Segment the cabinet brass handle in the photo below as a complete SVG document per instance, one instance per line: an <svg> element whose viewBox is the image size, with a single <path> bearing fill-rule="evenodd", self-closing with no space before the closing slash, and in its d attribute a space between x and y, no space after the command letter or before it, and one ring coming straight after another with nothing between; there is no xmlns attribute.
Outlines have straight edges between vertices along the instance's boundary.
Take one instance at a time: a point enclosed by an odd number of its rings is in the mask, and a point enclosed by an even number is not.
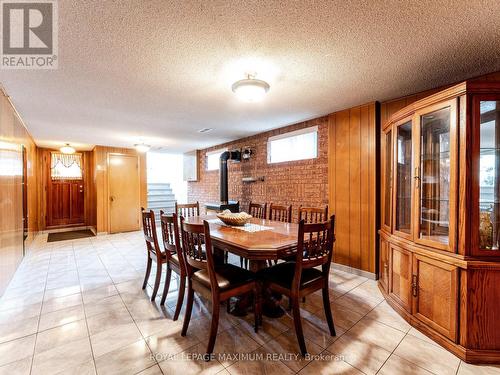
<svg viewBox="0 0 500 375"><path fill-rule="evenodd" d="M412 293L413 297L417 297L418 293L418 280L417 275L412 275L412 283L411 285L412 289Z"/></svg>

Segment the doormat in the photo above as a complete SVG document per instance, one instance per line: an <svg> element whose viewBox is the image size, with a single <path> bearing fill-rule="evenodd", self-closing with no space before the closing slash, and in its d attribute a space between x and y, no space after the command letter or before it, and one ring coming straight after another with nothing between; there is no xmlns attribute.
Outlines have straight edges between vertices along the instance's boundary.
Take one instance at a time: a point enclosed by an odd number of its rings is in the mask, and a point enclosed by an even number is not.
<svg viewBox="0 0 500 375"><path fill-rule="evenodd" d="M95 237L94 233L91 230L87 229L85 230L81 230L64 232L50 233L48 235L48 242L52 242L78 239L90 237Z"/></svg>

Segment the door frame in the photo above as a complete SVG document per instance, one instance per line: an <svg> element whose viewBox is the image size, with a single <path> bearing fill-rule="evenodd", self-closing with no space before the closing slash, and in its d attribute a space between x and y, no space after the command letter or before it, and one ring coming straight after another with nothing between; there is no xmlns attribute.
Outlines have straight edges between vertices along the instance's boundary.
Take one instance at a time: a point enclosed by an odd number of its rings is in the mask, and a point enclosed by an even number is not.
<svg viewBox="0 0 500 375"><path fill-rule="evenodd" d="M107 211L107 218L108 232L109 234L118 233L112 231L111 220L111 207L110 184L110 157L115 156L120 156L131 157L136 158L137 162L137 166L136 170L137 174L137 180L139 185L138 194L139 209L141 204L140 167L140 156L137 154L131 154L115 152L108 152L106 156L107 173L106 174L106 189ZM139 230L141 226L140 219L139 219Z"/></svg>
<svg viewBox="0 0 500 375"><path fill-rule="evenodd" d="M59 150L53 149L41 149L42 154L40 158L42 165L41 164L42 180L42 193L43 199L41 203L41 207L43 211L41 216L42 230L60 229L67 228L77 228L87 226L89 221L89 218L87 214L88 196L89 192L86 184L89 178L90 179L87 160L88 156L87 152L83 151L79 152L82 156L82 178L81 182L84 190L83 193L83 220L81 223L58 225L48 225L49 219L48 217L49 213L49 204L51 201L49 198L49 184L51 184L51 175L50 171L51 155L52 152L59 152Z"/></svg>

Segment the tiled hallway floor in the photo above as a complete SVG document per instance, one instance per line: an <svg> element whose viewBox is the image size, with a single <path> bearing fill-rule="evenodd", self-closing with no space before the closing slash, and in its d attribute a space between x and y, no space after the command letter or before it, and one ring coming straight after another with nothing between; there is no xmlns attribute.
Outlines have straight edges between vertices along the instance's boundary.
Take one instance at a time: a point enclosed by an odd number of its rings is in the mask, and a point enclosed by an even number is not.
<svg viewBox="0 0 500 375"><path fill-rule="evenodd" d="M210 319L210 306L205 300L197 299L187 337L180 336L183 315L176 323L171 320L177 292L173 281L165 307L149 301L150 286L145 292L141 290L145 264L145 245L140 231L64 242L46 243L46 235L38 236L0 302L0 374L182 374L305 374L500 374L500 367L468 365L412 328L385 303L374 281L339 271L332 271L331 284L332 309L338 337L330 337L323 317L321 297L313 294L303 306L303 322L309 353L316 358L301 359L296 356L298 352L291 317L286 315L280 319L264 318L264 324L258 334L253 333L251 314L242 319L222 312L216 346L217 359L208 363L199 358L206 348Z"/></svg>

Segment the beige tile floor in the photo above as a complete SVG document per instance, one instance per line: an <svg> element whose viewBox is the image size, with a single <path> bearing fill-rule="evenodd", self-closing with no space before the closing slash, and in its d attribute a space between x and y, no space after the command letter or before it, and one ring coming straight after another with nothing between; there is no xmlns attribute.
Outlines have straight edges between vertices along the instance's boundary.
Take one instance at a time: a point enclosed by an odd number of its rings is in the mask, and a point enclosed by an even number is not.
<svg viewBox="0 0 500 375"><path fill-rule="evenodd" d="M201 358L206 346L210 321L210 305L204 300L197 298L188 335L181 338L182 315L177 323L171 320L176 299L176 282L171 282L171 289L164 307L149 301L150 285L145 292L141 290L145 264L145 248L141 233L136 232L47 244L45 235L38 236L0 301L0 374L199 374L387 374L500 374L500 366L469 366L411 327L386 304L374 281L339 271L332 271L330 282L332 306L338 336L328 336L320 295L311 295L302 307L303 325L310 357L303 359L299 355L291 317L287 315L279 319L264 318L263 326L257 334L253 332L251 315L241 318L222 313L213 361L205 363Z"/></svg>

